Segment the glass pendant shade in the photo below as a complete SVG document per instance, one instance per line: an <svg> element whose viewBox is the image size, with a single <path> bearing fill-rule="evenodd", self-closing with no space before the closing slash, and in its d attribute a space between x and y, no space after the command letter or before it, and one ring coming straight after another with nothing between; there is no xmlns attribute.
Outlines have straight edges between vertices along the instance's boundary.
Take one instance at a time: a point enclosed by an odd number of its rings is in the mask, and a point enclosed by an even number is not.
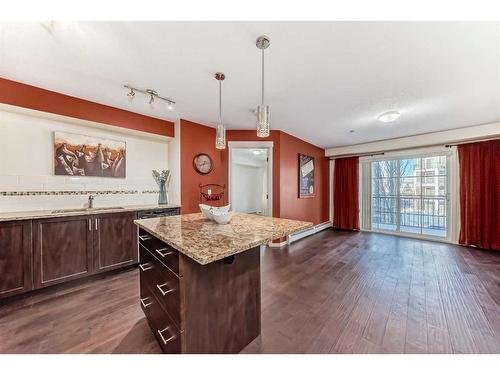
<svg viewBox="0 0 500 375"><path fill-rule="evenodd" d="M216 130L216 148L219 149L225 149L226 147L226 130L222 122L218 122Z"/></svg>
<svg viewBox="0 0 500 375"><path fill-rule="evenodd" d="M257 108L257 136L260 137L268 137L270 133L270 113L269 106L267 105L259 105Z"/></svg>
<svg viewBox="0 0 500 375"><path fill-rule="evenodd" d="M216 130L216 141L215 143L216 149L221 149L221 150L226 148L226 130L223 124L222 119L222 89L221 84L225 77L224 73L220 72L216 72L215 77L219 83L219 113L217 125Z"/></svg>

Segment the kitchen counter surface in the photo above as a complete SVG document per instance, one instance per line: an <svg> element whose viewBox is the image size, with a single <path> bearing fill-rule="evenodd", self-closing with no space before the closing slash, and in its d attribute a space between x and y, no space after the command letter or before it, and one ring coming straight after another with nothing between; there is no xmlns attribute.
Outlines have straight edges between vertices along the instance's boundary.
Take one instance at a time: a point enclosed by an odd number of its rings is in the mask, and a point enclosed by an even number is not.
<svg viewBox="0 0 500 375"><path fill-rule="evenodd" d="M31 211L9 212L5 213L0 211L0 222L5 221L26 220L46 218L75 216L86 215L92 215L125 212L175 208L180 208L179 205L154 205L131 205L107 207L96 207L92 209L74 208L75 212L70 209L39 210Z"/></svg>
<svg viewBox="0 0 500 375"><path fill-rule="evenodd" d="M267 243L271 241L308 228L313 226L314 223L286 219L282 219L249 214L236 213L229 224L220 225L205 218L201 213L167 217L143 219L134 221L139 227L199 263L205 265Z"/></svg>

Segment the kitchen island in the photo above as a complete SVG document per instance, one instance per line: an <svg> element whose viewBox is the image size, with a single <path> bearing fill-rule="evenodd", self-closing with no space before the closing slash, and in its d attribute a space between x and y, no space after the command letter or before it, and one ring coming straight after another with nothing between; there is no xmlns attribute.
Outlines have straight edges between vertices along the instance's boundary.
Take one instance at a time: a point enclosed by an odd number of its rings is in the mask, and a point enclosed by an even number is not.
<svg viewBox="0 0 500 375"><path fill-rule="evenodd" d="M210 221L198 214L136 220L139 232L141 306L150 326L164 353L238 353L260 334L261 298L260 263L260 245L265 245L271 241L311 227L313 223L245 214L235 214L229 224L220 225Z"/></svg>

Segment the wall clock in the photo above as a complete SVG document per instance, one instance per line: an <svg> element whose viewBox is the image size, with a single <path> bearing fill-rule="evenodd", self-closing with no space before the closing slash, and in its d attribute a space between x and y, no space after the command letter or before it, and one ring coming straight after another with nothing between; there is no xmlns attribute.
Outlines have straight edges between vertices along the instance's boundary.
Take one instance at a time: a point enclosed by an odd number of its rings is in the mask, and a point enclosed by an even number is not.
<svg viewBox="0 0 500 375"><path fill-rule="evenodd" d="M206 154L202 153L197 155L196 155L193 160L193 165L195 170L199 173L203 175L205 175L211 172L213 167L213 162L210 156Z"/></svg>

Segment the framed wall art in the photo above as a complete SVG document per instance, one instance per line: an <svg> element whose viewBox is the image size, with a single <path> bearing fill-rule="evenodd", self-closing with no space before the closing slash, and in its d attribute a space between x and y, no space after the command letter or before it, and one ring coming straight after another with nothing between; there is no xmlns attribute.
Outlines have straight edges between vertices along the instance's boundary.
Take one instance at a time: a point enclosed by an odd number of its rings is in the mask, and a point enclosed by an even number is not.
<svg viewBox="0 0 500 375"><path fill-rule="evenodd" d="M298 193L298 198L310 198L315 197L315 161L314 157L299 153L298 158L298 162L299 166L298 171L299 175L298 182L299 180Z"/></svg>
<svg viewBox="0 0 500 375"><path fill-rule="evenodd" d="M62 132L54 132L54 175L89 176L109 177L122 178L126 177L126 142Z"/></svg>

